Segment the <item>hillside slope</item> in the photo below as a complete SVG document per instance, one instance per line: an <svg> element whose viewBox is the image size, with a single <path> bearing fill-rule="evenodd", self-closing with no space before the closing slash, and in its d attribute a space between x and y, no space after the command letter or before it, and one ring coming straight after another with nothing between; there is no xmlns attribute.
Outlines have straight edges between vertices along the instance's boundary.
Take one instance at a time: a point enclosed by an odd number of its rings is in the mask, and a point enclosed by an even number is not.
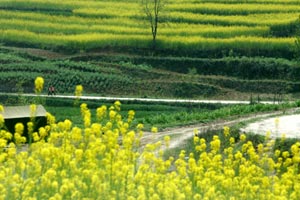
<svg viewBox="0 0 300 200"><path fill-rule="evenodd" d="M0 44L2 44L0 62L1 66L0 91L15 92L20 90L20 84L25 91L31 91L33 77L44 76L47 85L53 84L63 93L72 93L76 84L84 85L86 92L113 95L148 97L201 98L237 99L264 98L280 98L284 95L288 98L297 98L300 90L300 67L298 61L299 50L295 42L299 31L300 2L296 0L234 0L227 1L205 0L200 1L184 0L169 1L161 12L155 50L153 49L151 31L140 4L136 1L108 0L104 1L88 0L49 1L41 0L2 0L0 4Z"/></svg>

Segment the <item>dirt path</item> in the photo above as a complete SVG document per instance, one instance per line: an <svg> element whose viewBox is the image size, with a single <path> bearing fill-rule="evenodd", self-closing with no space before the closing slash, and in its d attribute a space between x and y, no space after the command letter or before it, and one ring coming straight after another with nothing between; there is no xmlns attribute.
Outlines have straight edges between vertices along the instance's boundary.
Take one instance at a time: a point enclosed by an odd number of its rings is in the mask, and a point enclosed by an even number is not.
<svg viewBox="0 0 300 200"><path fill-rule="evenodd" d="M218 104L249 104L249 101L245 100L216 100L196 99L176 99L156 98L144 98L126 97L122 97L102 96L81 96L80 99L87 100L114 100L112 101L118 100L122 102L123 101L129 101L150 102L159 102L180 103L199 103ZM79 98L73 95L61 95L49 96L45 94L37 95L33 93L25 93L20 95L24 96L28 96L32 97L37 96L51 98L52 98L74 99ZM264 104L278 104L278 102L268 101L262 101L259 103ZM13 93L0 93L1 94L14 95L16 96L21 94Z"/></svg>
<svg viewBox="0 0 300 200"><path fill-rule="evenodd" d="M146 144L150 143L154 143L158 141L163 141L164 137L166 136L170 136L171 140L170 141L169 149L172 149L184 144L186 141L194 136L194 129L198 130L198 134L204 133L208 131L209 130L219 130L223 128L225 126L231 126L237 124L241 122L246 121L257 119L268 118L276 116L285 114L286 115L292 114L298 111L300 111L300 108L294 108L284 111L280 111L265 113L259 113L250 115L235 119L223 121L218 120L207 124L201 124L190 126L186 126L177 128L167 129L168 130L161 131L155 134L149 132L145 132L144 135L141 140L141 144L142 148L145 147ZM162 149L166 149L166 148L163 144Z"/></svg>
<svg viewBox="0 0 300 200"><path fill-rule="evenodd" d="M250 132L257 134L265 135L268 131L270 133L270 137L273 138L280 138L284 134L286 138L300 138L300 114L296 114L292 115L287 115L270 118L265 119L252 123L248 124L247 126L242 129L242 131L249 133Z"/></svg>

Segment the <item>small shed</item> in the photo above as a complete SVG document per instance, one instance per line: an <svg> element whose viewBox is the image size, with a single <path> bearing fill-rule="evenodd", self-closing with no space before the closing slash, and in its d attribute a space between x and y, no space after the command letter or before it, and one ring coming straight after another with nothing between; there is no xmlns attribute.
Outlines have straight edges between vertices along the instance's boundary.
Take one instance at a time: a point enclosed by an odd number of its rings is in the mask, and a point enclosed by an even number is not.
<svg viewBox="0 0 300 200"><path fill-rule="evenodd" d="M31 110L29 105L25 105L27 106L4 106L4 111L0 112L3 116L5 121L5 125L8 130L12 133L16 132L15 131L15 124L19 123L23 123L24 127L24 131L23 136L27 137L28 139L27 124L30 120L31 116ZM36 105L36 110L34 114L34 131L36 131L41 127L46 125L47 124L47 120L46 115L47 111L45 109L42 105Z"/></svg>

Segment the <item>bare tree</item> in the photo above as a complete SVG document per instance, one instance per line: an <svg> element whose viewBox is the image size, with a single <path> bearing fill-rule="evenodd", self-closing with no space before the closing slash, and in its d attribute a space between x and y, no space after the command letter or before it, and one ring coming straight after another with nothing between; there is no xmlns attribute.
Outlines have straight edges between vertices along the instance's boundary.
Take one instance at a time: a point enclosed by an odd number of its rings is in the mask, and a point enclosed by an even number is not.
<svg viewBox="0 0 300 200"><path fill-rule="evenodd" d="M141 0L143 11L146 16L147 19L150 24L151 28L153 43L153 47L155 48L156 39L158 27L159 20L159 16L160 12L163 8L165 5L167 0Z"/></svg>

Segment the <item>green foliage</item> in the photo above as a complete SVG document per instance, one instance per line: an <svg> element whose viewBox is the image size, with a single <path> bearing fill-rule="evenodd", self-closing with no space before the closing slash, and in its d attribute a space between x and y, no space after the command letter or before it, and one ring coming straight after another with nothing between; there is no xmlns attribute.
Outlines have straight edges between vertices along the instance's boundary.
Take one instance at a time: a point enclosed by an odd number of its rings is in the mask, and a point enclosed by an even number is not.
<svg viewBox="0 0 300 200"><path fill-rule="evenodd" d="M253 105L229 105L216 110L200 112L180 112L169 114L161 114L143 118L144 119L139 119L139 122L142 123L154 125L160 127L176 126L184 124L207 123L219 119L224 119L232 117L238 117L238 116L261 112L281 110L293 107L297 104L278 104L280 105L272 104L265 105L261 104L255 104Z"/></svg>
<svg viewBox="0 0 300 200"><path fill-rule="evenodd" d="M284 59L272 58L250 57L226 57L217 59L209 58L200 58L178 57L136 57L130 59L136 64L146 62L152 65L153 67L183 73L188 73L191 68L195 68L198 74L209 75L216 75L231 76L240 78L245 79L272 79L293 80L298 80L300 76L300 68L297 62Z"/></svg>
<svg viewBox="0 0 300 200"><path fill-rule="evenodd" d="M274 149L277 149L281 151L281 152L288 151L290 152L290 149L292 145L299 141L299 139L293 138L287 138L283 139L281 138L277 138L275 142Z"/></svg>
<svg viewBox="0 0 300 200"><path fill-rule="evenodd" d="M66 93L73 93L75 85L82 84L85 89L85 93L96 93L102 95L129 95L143 97L207 98L206 97L222 96L226 94L225 89L233 90L238 92L282 94L294 93L300 91L300 84L297 79L300 75L300 69L296 62L283 59L266 58L230 57L219 59L191 58L169 57L154 57L118 55L109 55L101 54L98 56L87 55L86 57L80 56L75 56L64 59L50 60L27 53L13 50L1 49L0 66L0 91L5 92L19 92L15 85L22 81L22 88L25 93L33 92L33 77L42 76L45 78L45 86L54 85L59 94ZM171 71L179 72L180 74L166 72Z"/></svg>

